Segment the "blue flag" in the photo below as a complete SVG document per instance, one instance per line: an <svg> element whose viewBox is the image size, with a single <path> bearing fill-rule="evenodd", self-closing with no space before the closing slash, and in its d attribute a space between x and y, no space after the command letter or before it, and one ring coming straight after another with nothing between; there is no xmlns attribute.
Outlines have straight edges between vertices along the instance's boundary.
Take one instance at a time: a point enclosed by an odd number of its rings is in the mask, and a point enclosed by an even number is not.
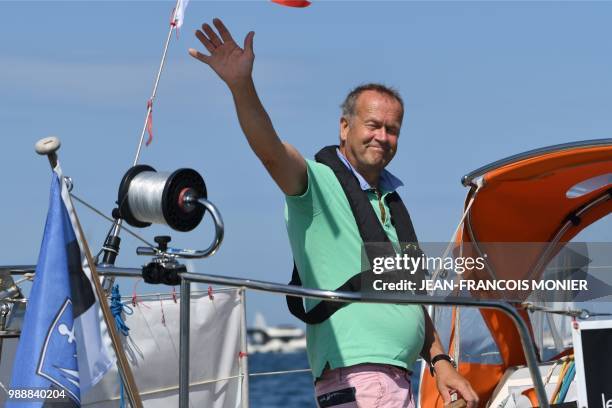
<svg viewBox="0 0 612 408"><path fill-rule="evenodd" d="M61 406L80 406L81 393L96 383L114 362L107 341L103 341L107 332L100 333L100 319L96 311L99 307L90 279L88 266L84 264L81 248L71 217L74 211L60 178L59 166L53 174L48 214L34 280L27 306L12 373L11 385L7 407L32 408L54 401L69 403ZM93 340L87 339L93 335Z"/></svg>

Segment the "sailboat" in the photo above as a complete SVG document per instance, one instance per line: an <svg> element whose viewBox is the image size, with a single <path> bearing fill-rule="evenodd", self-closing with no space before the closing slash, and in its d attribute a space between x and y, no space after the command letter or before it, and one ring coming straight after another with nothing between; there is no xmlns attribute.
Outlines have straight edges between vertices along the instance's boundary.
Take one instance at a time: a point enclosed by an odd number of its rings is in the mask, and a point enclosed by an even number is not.
<svg viewBox="0 0 612 408"><path fill-rule="evenodd" d="M610 324L604 311L598 316L573 298L568 301L520 299L481 299L474 293L463 293L456 297L402 297L378 299L355 293L345 293L294 287L276 283L180 271L181 283L198 282L238 288L224 300L232 306L232 326L222 326L226 317L218 306L224 292L191 293L186 283L175 299L167 293L142 300L141 325L127 315L126 322L132 329L133 364L143 369L136 377L142 395L152 403L188 406L190 401L207 406L248 406L248 359L242 295L246 289L347 302L380 302L429 304L438 330L446 334L446 345L458 363L459 371L469 379L480 396L482 406L504 407L561 405L598 407L611 405L612 391L590 387L589 375L607 376L596 360L585 356L581 342L596 332L602 337L593 349L599 356L611 356L605 347L612 342L606 334ZM469 189L464 208L465 216L454 239L453 253L487 252L487 269L481 274L466 272L465 277L477 280L502 279L538 279L544 275L549 264L562 252L562 248L588 226L596 224L612 212L612 138L551 146L523 153L489 164L466 175L461 182ZM34 265L2 267L0 291L0 336L3 340L3 361L7 362L20 331L20 324L27 299L20 287L24 285L23 276L34 271ZM146 341L149 329L146 310L150 309L158 330L172 332L166 345L173 352L174 366L170 369L159 361L152 372L142 361L153 362L160 354L154 346L144 354L138 342ZM223 327L231 341L222 342L228 347L226 355L215 342L185 344L179 321L189 330ZM430 374L423 372L419 397L421 407L441 407L442 403ZM122 398L116 371L91 404L115 404ZM197 251L172 249L160 241L159 248L142 251L159 260L167 261L198 255ZM101 275L141 278L143 268L121 268L107 263L99 268ZM508 246L494 246L498 243L538 243L508 263ZM180 309L182 299L201 303L208 313L186 315ZM219 362L220 355L232 357L223 371L206 371ZM173 379L173 384L158 384L163 375ZM201 375L190 379L189 365ZM205 399L198 399L199 386L204 388ZM139 148L147 128L146 119ZM150 117L151 109L148 105L146 117ZM222 384L215 388L208 384Z"/></svg>

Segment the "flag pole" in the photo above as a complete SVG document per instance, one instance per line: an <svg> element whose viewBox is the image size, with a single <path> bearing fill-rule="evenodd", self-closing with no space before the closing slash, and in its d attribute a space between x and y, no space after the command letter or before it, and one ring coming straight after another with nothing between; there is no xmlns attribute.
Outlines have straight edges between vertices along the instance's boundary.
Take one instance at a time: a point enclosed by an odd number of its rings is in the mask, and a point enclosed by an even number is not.
<svg viewBox="0 0 612 408"><path fill-rule="evenodd" d="M130 367L119 338L109 306L106 300L106 296L102 288L95 264L76 213L75 212L76 225L78 232L82 238L83 248L86 258L90 268L93 284L97 295L104 319L107 326L114 350L117 358L117 362L122 381L123 381L130 405L134 408L143 408L142 401L139 393ZM36 143L35 148L36 152L41 155L46 155L53 170L57 166L58 160L56 151L58 150L61 144L59 139L55 137L48 137L40 140ZM59 181L63 184L63 179Z"/></svg>

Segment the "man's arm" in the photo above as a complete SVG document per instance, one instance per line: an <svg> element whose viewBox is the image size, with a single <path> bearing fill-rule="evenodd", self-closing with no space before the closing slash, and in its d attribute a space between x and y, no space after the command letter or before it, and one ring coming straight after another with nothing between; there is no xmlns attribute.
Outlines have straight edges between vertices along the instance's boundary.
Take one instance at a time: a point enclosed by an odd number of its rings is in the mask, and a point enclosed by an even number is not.
<svg viewBox="0 0 612 408"><path fill-rule="evenodd" d="M218 36L208 24L202 24L202 30L196 31L196 36L210 53L210 55L203 54L194 49L189 49L190 55L210 66L228 86L233 96L240 125L251 148L264 165L281 190L288 195L299 195L307 189L307 173L306 162L299 152L291 145L280 140L266 111L258 97L252 77L252 71L254 59L253 44L254 32L249 32L245 39L243 49L238 46L225 26L218 18L212 21L220 34Z"/></svg>
<svg viewBox="0 0 612 408"><path fill-rule="evenodd" d="M440 360L435 363L434 368L437 386L445 405L451 403L451 391L457 391L467 403L469 408L474 408L478 406L478 397L468 381L458 373L451 363L445 360ZM421 355L427 364L429 365L433 357L440 354L446 354L428 312L423 308L425 320L425 340Z"/></svg>

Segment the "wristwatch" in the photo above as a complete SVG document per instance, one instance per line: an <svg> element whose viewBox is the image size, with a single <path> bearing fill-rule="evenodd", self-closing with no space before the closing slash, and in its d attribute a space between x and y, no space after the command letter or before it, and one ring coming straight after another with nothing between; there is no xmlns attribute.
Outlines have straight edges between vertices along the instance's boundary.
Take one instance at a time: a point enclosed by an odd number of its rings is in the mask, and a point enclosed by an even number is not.
<svg viewBox="0 0 612 408"><path fill-rule="evenodd" d="M434 364L442 360L448 361L454 368L458 367L454 359L448 355L446 354L438 354L431 359L430 364L430 373L432 377L434 376L435 372Z"/></svg>

